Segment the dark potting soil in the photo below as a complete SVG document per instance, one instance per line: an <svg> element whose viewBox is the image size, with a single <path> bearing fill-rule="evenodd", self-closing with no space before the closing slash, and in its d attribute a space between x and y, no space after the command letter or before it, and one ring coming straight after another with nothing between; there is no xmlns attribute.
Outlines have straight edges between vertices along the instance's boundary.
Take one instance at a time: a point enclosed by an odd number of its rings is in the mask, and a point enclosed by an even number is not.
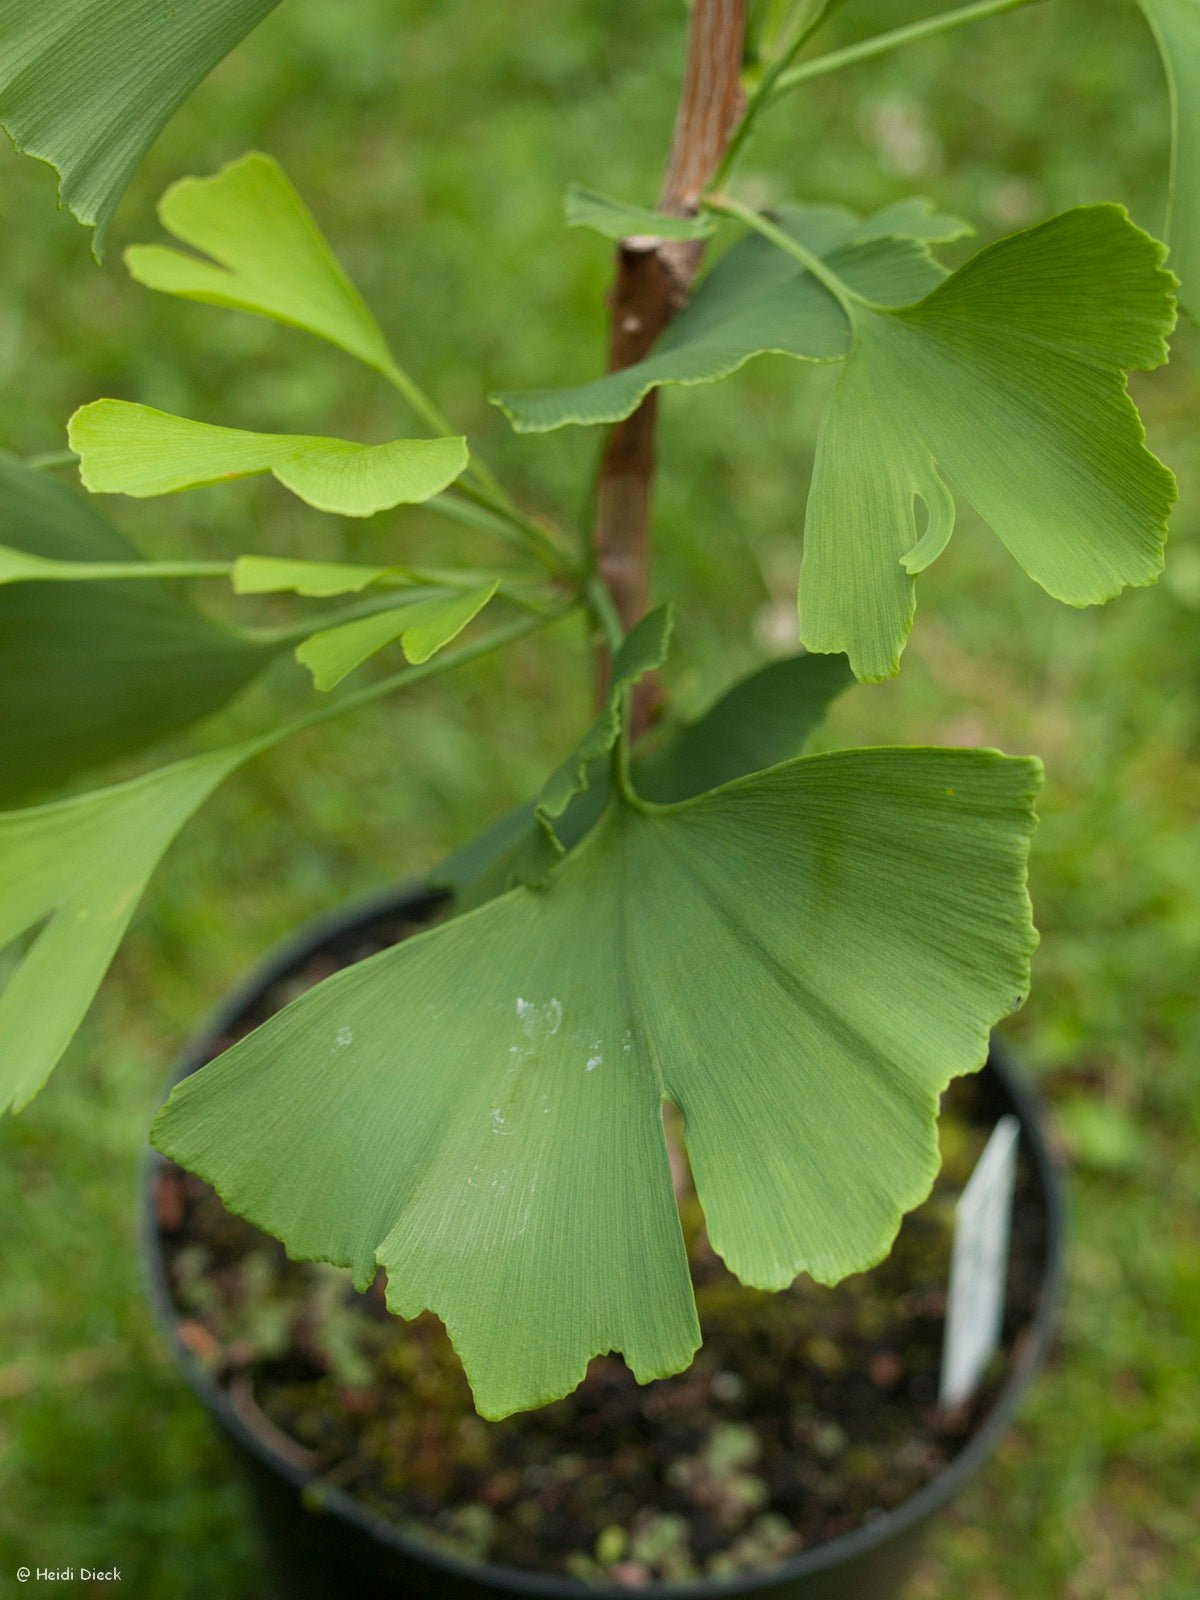
<svg viewBox="0 0 1200 1600"><path fill-rule="evenodd" d="M227 1390L242 1419L285 1456L364 1502L412 1535L468 1558L639 1587L654 1580L684 1581L762 1568L854 1529L904 1501L950 1463L986 1416L1034 1306L1045 1245L1045 1217L1031 1162L1020 1160L1003 1350L973 1404L952 1417L936 1409L953 1207L990 1131L978 1080L966 1079L947 1093L941 1123L944 1168L929 1200L908 1218L887 1261L831 1290L803 1280L773 1296L740 1286L709 1247L694 1197L682 1207L704 1343L689 1371L640 1387L617 1356L596 1358L577 1392L539 1411L488 1424L474 1413L464 1377L439 1321L430 1315L406 1324L385 1312L381 1282L360 1296L340 1268L289 1262L280 1244L229 1213L206 1184L171 1167L159 1176L158 1218L182 1339ZM338 939L271 990L214 1055L315 982L409 934L416 925L392 914Z"/></svg>

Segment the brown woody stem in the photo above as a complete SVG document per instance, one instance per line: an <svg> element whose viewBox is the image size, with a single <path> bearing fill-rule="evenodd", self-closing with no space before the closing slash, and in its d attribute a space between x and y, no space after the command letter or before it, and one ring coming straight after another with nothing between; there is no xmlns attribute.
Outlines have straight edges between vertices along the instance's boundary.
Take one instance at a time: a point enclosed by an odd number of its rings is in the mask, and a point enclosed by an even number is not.
<svg viewBox="0 0 1200 1600"><path fill-rule="evenodd" d="M684 81L659 208L670 214L690 214L719 164L741 108L740 75L744 48L745 0L693 0ZM598 475L594 540L597 569L626 630L645 613L648 596L648 527L656 441L656 399L652 393L633 415L613 428L605 447ZM616 279L610 297L611 326L608 371L621 370L643 359L687 296L704 248L700 242L625 240L618 250ZM646 680L635 696L632 732L636 735L653 718L659 690ZM609 669L606 649L599 667L602 685Z"/></svg>

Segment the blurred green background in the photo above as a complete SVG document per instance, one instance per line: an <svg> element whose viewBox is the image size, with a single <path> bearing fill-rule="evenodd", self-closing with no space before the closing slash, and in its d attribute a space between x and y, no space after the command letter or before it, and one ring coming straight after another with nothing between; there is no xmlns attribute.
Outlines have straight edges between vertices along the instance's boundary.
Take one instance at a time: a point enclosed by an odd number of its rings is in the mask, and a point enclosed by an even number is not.
<svg viewBox="0 0 1200 1600"><path fill-rule="evenodd" d="M1166 578L1099 611L1072 612L1048 600L968 515L948 553L921 580L918 622L899 681L847 695L832 722L837 741L980 743L1042 754L1049 772L1032 875L1042 940L1030 1004L1005 1030L1050 1100L1073 1169L1074 1233L1069 1296L1059 1354L1002 1451L956 1507L914 1586L914 1600L1180 1600L1196 1596L1200 1460L1200 1013L1200 720L1200 335L1181 326L1171 369L1135 381L1153 444L1181 477ZM283 159L409 364L529 505L574 520L597 440L585 434L516 441L484 398L494 387L574 381L599 368L609 261L600 240L560 227L561 191L572 178L637 201L653 200L673 113L685 23L679 0L528 0L518 9L466 0L288 0L173 121L120 212L102 270L89 261L86 234L56 210L50 170L0 150L0 443L26 455L60 448L71 409L105 393L224 423L380 438L402 430L395 397L340 355L266 323L159 298L130 284L119 262L123 243L155 236L152 202L167 182L261 146ZM44 1095L0 1132L0 1594L20 1563L118 1565L137 1600L251 1599L261 1587L238 1491L204 1419L166 1359L142 1296L133 1222L136 1168L162 1080L185 1035L260 953L306 918L384 883L412 877L537 784L580 726L590 699L583 633L572 622L545 639L293 743L218 794L165 864L86 1028ZM771 113L741 179L748 197L838 199L863 209L918 191L975 220L985 240L1081 200L1120 199L1152 230L1162 225L1167 95L1148 31L1130 0L1057 0L813 84ZM668 685L686 707L794 639L793 599L812 442L830 375L767 359L719 388L675 392L664 406L654 589L677 600L679 637ZM156 555L261 551L437 560L471 545L422 512L342 526L261 482L111 510ZM189 744L213 743L306 696L290 665ZM932 12L920 0L859 0L826 35L831 45Z"/></svg>

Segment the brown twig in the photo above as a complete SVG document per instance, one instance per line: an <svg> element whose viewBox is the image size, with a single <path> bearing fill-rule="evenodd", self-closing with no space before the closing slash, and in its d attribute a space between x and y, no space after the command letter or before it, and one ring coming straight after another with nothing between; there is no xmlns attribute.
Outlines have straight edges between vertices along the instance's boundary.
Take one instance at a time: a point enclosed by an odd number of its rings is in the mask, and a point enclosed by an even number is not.
<svg viewBox="0 0 1200 1600"><path fill-rule="evenodd" d="M659 204L662 211L673 214L691 213L719 163L741 108L740 74L745 32L745 0L694 0L690 23L685 74L672 145ZM648 595L648 531L651 489L655 464L656 402L653 393L630 418L614 427L605 446L598 475L594 540L598 569L626 630L645 613ZM616 280L610 298L611 326L608 371L621 370L643 359L687 296L704 248L700 242L625 240L618 249ZM655 684L645 680L634 698L633 733L640 732L653 717L659 698ZM599 667L602 685L609 669L606 656Z"/></svg>

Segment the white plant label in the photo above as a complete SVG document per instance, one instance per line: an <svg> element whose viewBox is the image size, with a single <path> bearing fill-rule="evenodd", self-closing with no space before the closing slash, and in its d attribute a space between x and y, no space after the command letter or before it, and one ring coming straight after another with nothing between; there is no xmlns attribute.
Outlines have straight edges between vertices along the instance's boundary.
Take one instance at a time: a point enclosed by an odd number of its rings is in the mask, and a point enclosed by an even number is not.
<svg viewBox="0 0 1200 1600"><path fill-rule="evenodd" d="M998 1122L957 1204L956 1211L938 1404L945 1411L971 1400L1001 1340L1020 1124L1016 1116L1006 1115Z"/></svg>

